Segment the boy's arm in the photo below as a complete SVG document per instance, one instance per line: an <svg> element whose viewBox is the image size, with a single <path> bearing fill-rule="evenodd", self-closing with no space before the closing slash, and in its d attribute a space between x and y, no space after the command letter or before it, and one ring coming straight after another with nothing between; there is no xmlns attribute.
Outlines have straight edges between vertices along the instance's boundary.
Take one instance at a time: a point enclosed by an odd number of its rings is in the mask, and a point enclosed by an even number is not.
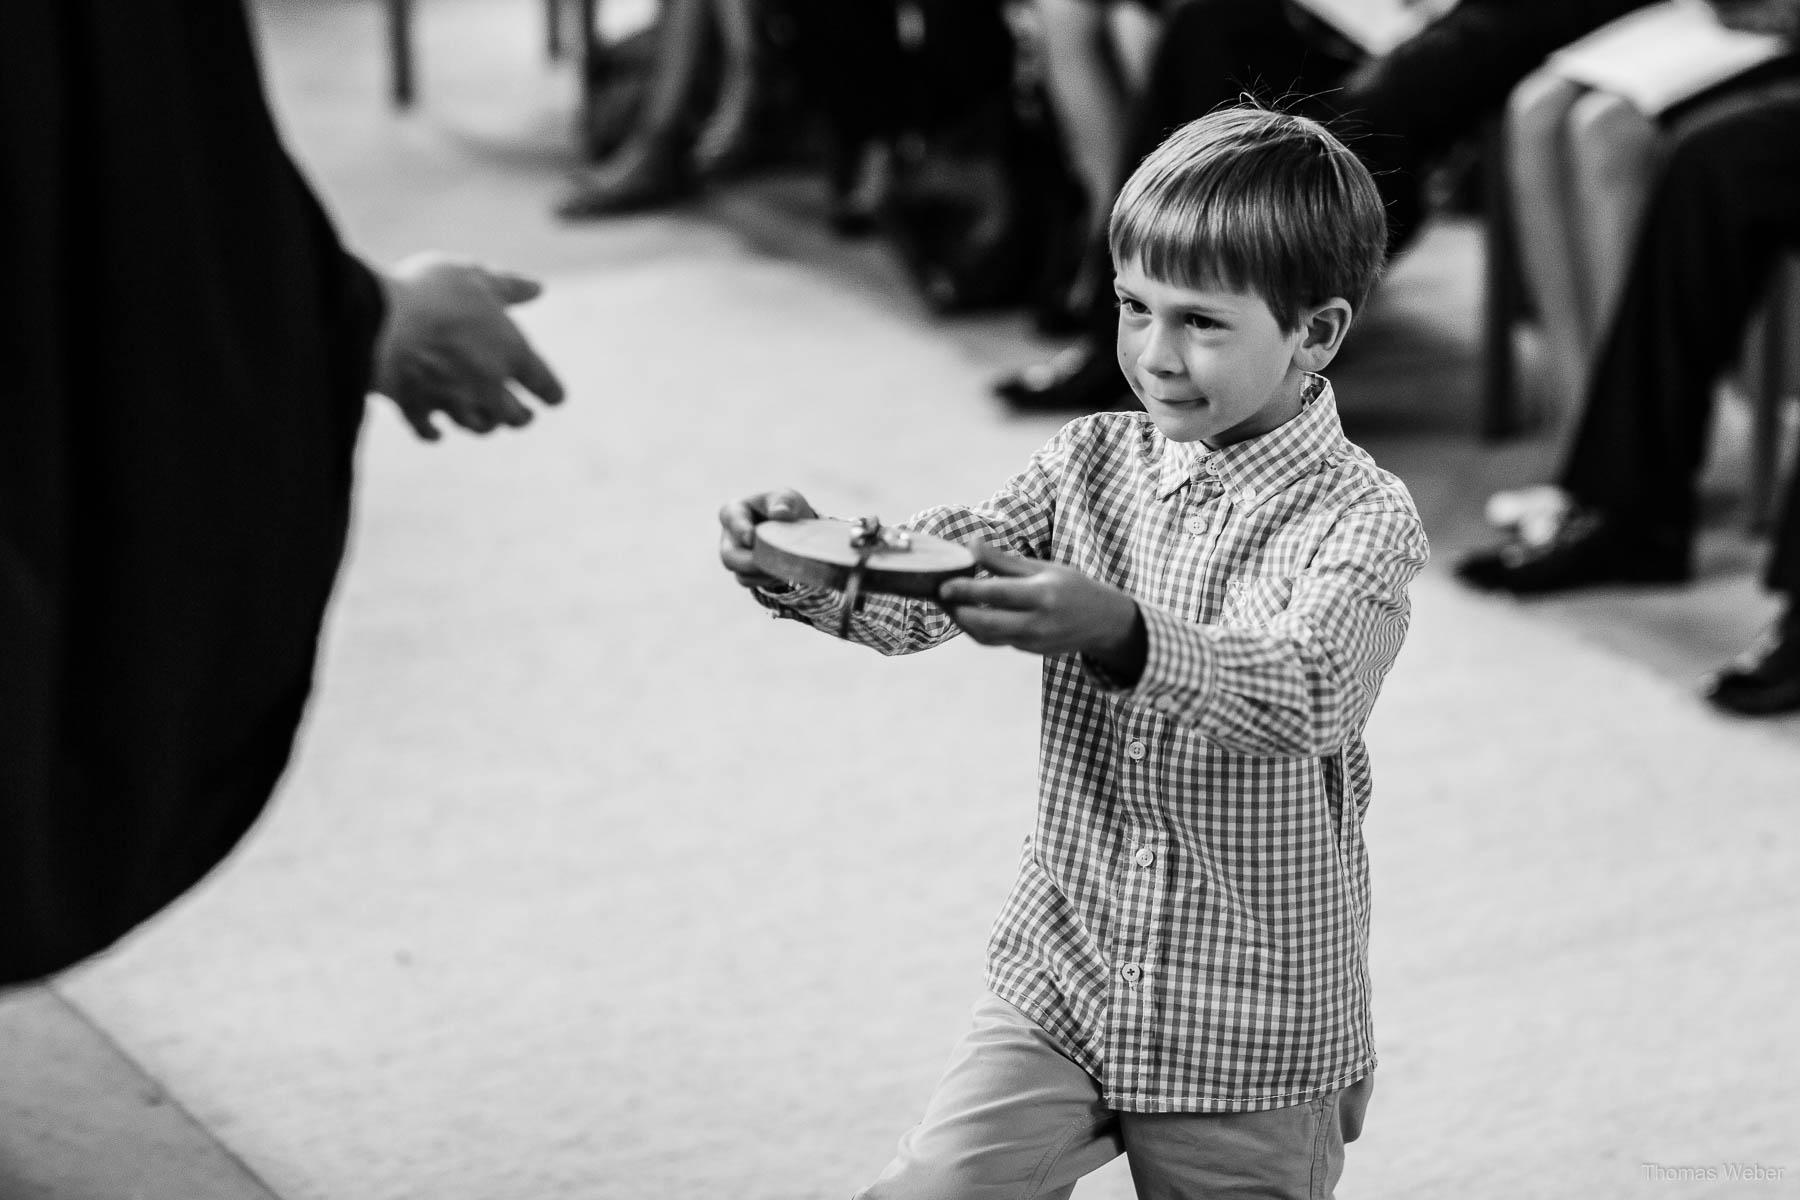
<svg viewBox="0 0 1800 1200"><path fill-rule="evenodd" d="M940 506L924 510L903 523L905 527L956 542L977 542L1036 559L1048 555L1054 507L1055 481L1067 454L1068 429L1036 453L1028 466L982 504L971 506ZM891 655L914 652L940 644L960 632L937 602L914 598L868 595L851 621L846 639ZM835 636L843 594L835 589L788 585L776 580L756 583L740 574L740 580L752 586L753 597L777 616L800 620ZM799 503L765 514L774 520L814 514L796 494L786 493ZM727 521L726 541L731 540L731 524Z"/></svg>
<svg viewBox="0 0 1800 1200"><path fill-rule="evenodd" d="M1227 749L1258 756L1299 757L1335 754L1359 736L1370 714L1381 683L1401 647L1409 622L1408 586L1427 560L1427 543L1416 514L1409 506L1383 500L1350 509L1339 519L1294 583L1285 607L1264 624L1195 624L1149 605L1139 604L1145 633L1143 667L1137 678L1113 677L1089 664L1099 682L1119 689L1127 702L1145 705L1198 730Z"/></svg>

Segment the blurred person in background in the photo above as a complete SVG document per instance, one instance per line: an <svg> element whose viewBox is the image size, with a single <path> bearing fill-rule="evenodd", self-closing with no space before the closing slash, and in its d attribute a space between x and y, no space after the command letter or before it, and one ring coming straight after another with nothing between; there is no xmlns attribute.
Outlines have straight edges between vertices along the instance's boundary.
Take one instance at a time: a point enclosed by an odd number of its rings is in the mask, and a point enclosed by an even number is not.
<svg viewBox="0 0 1800 1200"><path fill-rule="evenodd" d="M381 274L349 254L281 143L265 98L241 0L21 0L8 6L0 60L0 241L4 241L3 404L11 426L0 442L0 906L0 986L43 977L106 947L186 890L226 854L261 811L285 766L313 678L318 635L348 534L354 448L369 389L390 395L420 438L437 438L436 415L476 432L525 425L533 415L511 383L554 403L562 387L504 311L538 291L531 281L441 257L421 257Z"/></svg>
<svg viewBox="0 0 1800 1200"><path fill-rule="evenodd" d="M1160 12L1176 0L1036 0L1043 49L1045 83L1071 169L1080 186L1085 211L1080 233L1088 246L1103 242L1113 200L1129 166L1121 158L1131 111L1147 85L1161 25ZM1072 333L1082 328L1098 288L1105 282L1098 255L1083 253L1061 294L1039 308L1039 328L1045 333Z"/></svg>
<svg viewBox="0 0 1800 1200"><path fill-rule="evenodd" d="M661 0L646 88L640 110L622 142L605 159L579 177L556 208L560 216L575 219L639 211L665 205L688 195L703 181L742 165L754 152L762 100L758 0Z"/></svg>
<svg viewBox="0 0 1800 1200"><path fill-rule="evenodd" d="M1248 94L1324 121L1363 157L1381 188L1390 224L1390 255L1408 247L1427 210L1426 185L1431 169L1501 109L1513 86L1554 50L1648 0L1463 0L1385 53L1369 55L1314 13L1312 0L1186 0L1170 13L1122 156L1125 167L1135 163L1171 128ZM1092 411L1126 400L1127 387L1111 355L1113 317L1110 283L1097 289L1086 334L1074 348L997 382L995 392L1020 408Z"/></svg>
<svg viewBox="0 0 1800 1200"><path fill-rule="evenodd" d="M1571 414L1579 409L1598 348L1609 327L1635 247L1643 211L1666 153L1670 132L1716 97L1800 74L1800 61L1790 37L1728 39L1708 31L1752 24L1741 31L1761 33L1764 0L1710 0L1710 5L1664 0L1605 26L1565 54L1556 55L1513 90L1507 112L1507 175L1518 224L1532 233L1517 240L1522 276L1541 334L1554 411ZM1588 62L1608 63L1629 55L1656 62L1662 88L1646 97L1629 87L1629 69L1613 85Z"/></svg>
<svg viewBox="0 0 1800 1200"><path fill-rule="evenodd" d="M1561 477L1514 516L1503 542L1465 557L1456 570L1474 587L1528 596L1617 583L1674 583L1689 580L1698 515L1697 481L1706 453L1716 383L1739 350L1747 323L1784 256L1800 249L1800 80L1785 80L1721 99L1678 131L1650 203L1616 316L1604 341ZM1793 471L1764 579L1781 601L1781 613L1767 636L1709 682L1706 695L1717 707L1751 716L1800 710L1800 468ZM1768 0L1762 19L1800 33L1800 0Z"/></svg>

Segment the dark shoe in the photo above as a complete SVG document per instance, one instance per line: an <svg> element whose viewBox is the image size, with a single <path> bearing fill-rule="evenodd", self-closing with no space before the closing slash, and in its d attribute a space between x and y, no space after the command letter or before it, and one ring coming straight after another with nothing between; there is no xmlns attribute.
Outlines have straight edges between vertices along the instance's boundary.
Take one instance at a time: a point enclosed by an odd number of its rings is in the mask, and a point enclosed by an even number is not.
<svg viewBox="0 0 1800 1200"><path fill-rule="evenodd" d="M1692 577L1688 540L1671 532L1631 529L1595 510L1577 507L1568 511L1545 541L1529 542L1516 536L1499 546L1469 554L1456 565L1456 574L1465 582L1479 589L1524 595L1549 593L1611 583L1679 583Z"/></svg>
<svg viewBox="0 0 1800 1200"><path fill-rule="evenodd" d="M1084 346L1068 349L1052 359L1001 379L993 387L994 393L1013 407L1023 410L1077 410L1091 412L1113 409L1130 395L1129 387L1110 354Z"/></svg>
<svg viewBox="0 0 1800 1200"><path fill-rule="evenodd" d="M1719 672L1710 683L1704 695L1716 707L1741 715L1758 716L1800 711L1800 616L1790 615L1735 663Z"/></svg>

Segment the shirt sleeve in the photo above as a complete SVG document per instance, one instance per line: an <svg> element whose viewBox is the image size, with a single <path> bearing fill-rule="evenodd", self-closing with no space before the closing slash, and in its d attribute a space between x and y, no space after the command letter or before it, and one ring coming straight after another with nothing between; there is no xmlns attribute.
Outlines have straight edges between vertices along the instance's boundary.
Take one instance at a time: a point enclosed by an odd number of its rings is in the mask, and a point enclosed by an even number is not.
<svg viewBox="0 0 1800 1200"><path fill-rule="evenodd" d="M1428 559L1427 541L1415 511L1384 498L1349 508L1328 533L1309 563L1294 579L1286 606L1265 623L1227 619L1215 624L1193 624L1175 614L1140 602L1147 633L1147 661L1137 685L1121 692L1127 702L1148 706L1235 752L1263 757L1310 757L1337 754L1362 734L1383 679L1401 648L1410 618L1408 587Z"/></svg>
<svg viewBox="0 0 1800 1200"><path fill-rule="evenodd" d="M972 506L944 505L923 510L905 522L903 527L959 543L980 539L994 548L1031 558L1049 558L1058 483L1063 477L1084 423L1078 420L1067 427L1035 454L1028 465L985 502ZM867 594L851 621L845 639L890 655L911 653L937 646L961 632L935 600ZM798 620L836 636L844 593L834 589L797 585L786 590L754 588L751 595L776 616Z"/></svg>

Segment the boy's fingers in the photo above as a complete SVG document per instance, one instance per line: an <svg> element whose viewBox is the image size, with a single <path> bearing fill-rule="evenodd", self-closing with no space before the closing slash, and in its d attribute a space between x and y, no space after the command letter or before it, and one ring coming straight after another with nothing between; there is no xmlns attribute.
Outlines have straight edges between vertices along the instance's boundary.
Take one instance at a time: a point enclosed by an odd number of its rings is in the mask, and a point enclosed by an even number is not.
<svg viewBox="0 0 1800 1200"><path fill-rule="evenodd" d="M754 544L754 528L758 516L746 501L735 501L723 505L719 512L719 520L728 538L738 546L748 549Z"/></svg>
<svg viewBox="0 0 1800 1200"><path fill-rule="evenodd" d="M993 608L967 607L947 610L952 619L969 637L984 645L1015 645L1025 632L1025 618L1018 613Z"/></svg>
<svg viewBox="0 0 1800 1200"><path fill-rule="evenodd" d="M961 579L948 580L940 589L940 599L947 606L976 606L1017 612L1034 609L1039 606L1035 589L1023 580L1015 578Z"/></svg>
<svg viewBox="0 0 1800 1200"><path fill-rule="evenodd" d="M770 519L783 520L796 520L817 516L811 506L801 494L791 489L784 489L767 493L763 498L762 510Z"/></svg>
<svg viewBox="0 0 1800 1200"><path fill-rule="evenodd" d="M745 576L762 576L762 572L755 564L752 552L735 541L730 534L726 533L721 536L720 547L721 562L748 586L754 580L746 580Z"/></svg>
<svg viewBox="0 0 1800 1200"><path fill-rule="evenodd" d="M1023 577L1035 574L1041 569L1041 564L1035 560L1001 551L979 540L972 540L964 544L974 553L978 565L999 576Z"/></svg>

